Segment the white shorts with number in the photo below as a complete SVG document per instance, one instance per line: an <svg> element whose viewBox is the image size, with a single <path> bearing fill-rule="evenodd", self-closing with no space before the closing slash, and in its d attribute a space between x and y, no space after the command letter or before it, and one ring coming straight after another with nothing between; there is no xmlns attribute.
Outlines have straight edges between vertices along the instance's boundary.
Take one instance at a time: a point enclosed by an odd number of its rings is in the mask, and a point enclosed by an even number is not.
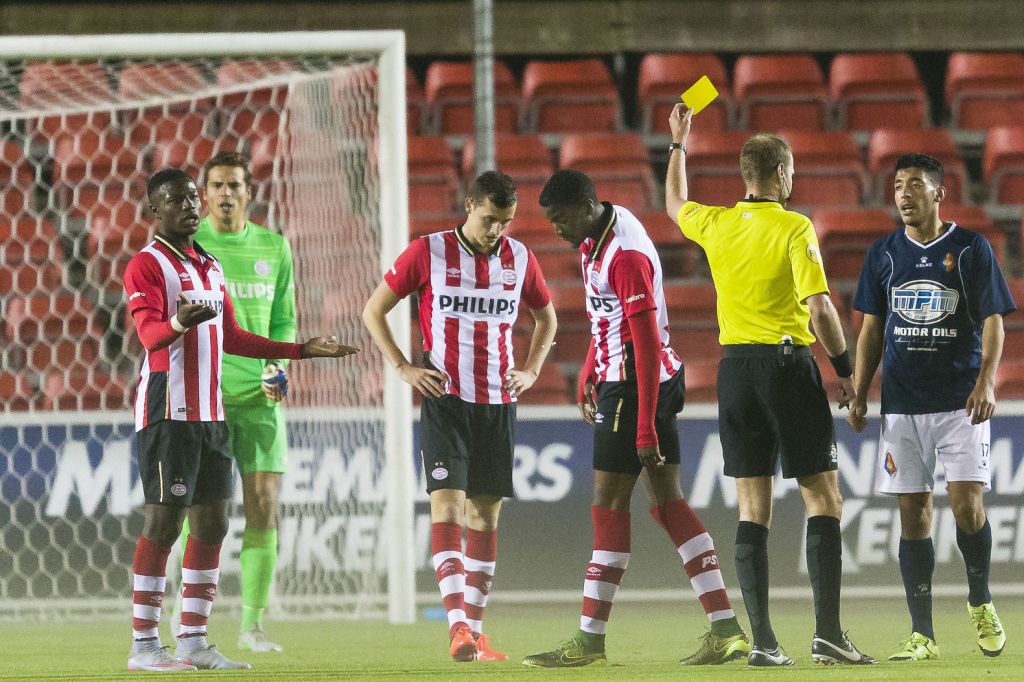
<svg viewBox="0 0 1024 682"><path fill-rule="evenodd" d="M879 492L893 494L931 492L937 479L958 482L981 482L987 492L990 488L991 475L989 465L990 425L988 421L973 426L964 409L950 412L914 415L896 414L883 414L879 448L879 457L876 488ZM937 464L941 464L942 470L937 470Z"/></svg>

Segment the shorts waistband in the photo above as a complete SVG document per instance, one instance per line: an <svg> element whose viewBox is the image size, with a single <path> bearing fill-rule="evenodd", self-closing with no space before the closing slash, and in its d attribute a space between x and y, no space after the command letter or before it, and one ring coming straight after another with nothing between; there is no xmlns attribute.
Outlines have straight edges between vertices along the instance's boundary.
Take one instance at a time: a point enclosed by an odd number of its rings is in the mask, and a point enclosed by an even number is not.
<svg viewBox="0 0 1024 682"><path fill-rule="evenodd" d="M758 344L731 344L723 346L724 353L724 357L729 358L777 358L780 351L780 345ZM811 357L811 352L809 346L793 346L794 357Z"/></svg>

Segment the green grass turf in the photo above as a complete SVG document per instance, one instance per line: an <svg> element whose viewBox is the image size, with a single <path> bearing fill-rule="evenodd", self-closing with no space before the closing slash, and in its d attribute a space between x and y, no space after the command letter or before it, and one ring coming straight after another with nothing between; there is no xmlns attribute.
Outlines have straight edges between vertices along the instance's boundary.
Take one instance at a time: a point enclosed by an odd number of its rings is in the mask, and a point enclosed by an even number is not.
<svg viewBox="0 0 1024 682"><path fill-rule="evenodd" d="M396 627L380 621L270 622L267 630L286 648L283 654L241 655L234 646L237 623L228 615L214 615L210 637L227 655L253 662L252 671L214 671L158 675L159 679L236 678L250 680L317 680L359 678L388 679L499 679L514 675L524 679L666 679L683 676L693 679L746 679L784 676L786 680L961 679L1023 679L1024 670L1024 597L996 599L996 605L1010 640L999 658L985 658L978 650L964 599L936 598L935 619L941 660L912 663L890 663L884 660L897 641L908 634L909 621L902 598L844 601L844 625L859 648L883 661L878 666L829 668L811 663L809 653L813 621L810 601L777 601L773 606L773 622L781 643L798 664L790 669L750 670L741 661L713 667L681 668L676 660L696 649L705 624L696 603L619 603L614 609L607 642L608 666L566 670L525 669L520 663L522 656L549 649L575 630L579 618L576 604L523 605L494 603L487 612L487 630L497 648L509 652L510 662L454 664L448 656L445 625L436 621ZM158 674L125 672L129 641L128 620L68 624L1 625L3 652L0 656L0 679L81 679L102 680L151 677Z"/></svg>

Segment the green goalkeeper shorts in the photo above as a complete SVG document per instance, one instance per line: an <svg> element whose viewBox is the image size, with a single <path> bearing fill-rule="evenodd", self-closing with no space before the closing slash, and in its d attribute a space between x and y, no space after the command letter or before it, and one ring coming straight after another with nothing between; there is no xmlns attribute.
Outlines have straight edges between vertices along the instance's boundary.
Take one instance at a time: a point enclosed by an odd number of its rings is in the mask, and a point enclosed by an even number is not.
<svg viewBox="0 0 1024 682"><path fill-rule="evenodd" d="M276 406L247 406L225 405L226 421L228 427L230 452L236 461L240 473L265 472L285 473L287 460L287 436L283 410Z"/></svg>

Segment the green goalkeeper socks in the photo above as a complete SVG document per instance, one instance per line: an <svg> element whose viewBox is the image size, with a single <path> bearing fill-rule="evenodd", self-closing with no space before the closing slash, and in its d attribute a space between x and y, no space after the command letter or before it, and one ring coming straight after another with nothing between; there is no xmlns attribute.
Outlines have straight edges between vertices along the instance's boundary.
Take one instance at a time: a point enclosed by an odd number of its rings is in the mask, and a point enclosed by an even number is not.
<svg viewBox="0 0 1024 682"><path fill-rule="evenodd" d="M263 611L268 605L277 559L277 529L260 530L245 528L243 535L242 549L240 555L243 610L240 630L244 632L261 625Z"/></svg>

